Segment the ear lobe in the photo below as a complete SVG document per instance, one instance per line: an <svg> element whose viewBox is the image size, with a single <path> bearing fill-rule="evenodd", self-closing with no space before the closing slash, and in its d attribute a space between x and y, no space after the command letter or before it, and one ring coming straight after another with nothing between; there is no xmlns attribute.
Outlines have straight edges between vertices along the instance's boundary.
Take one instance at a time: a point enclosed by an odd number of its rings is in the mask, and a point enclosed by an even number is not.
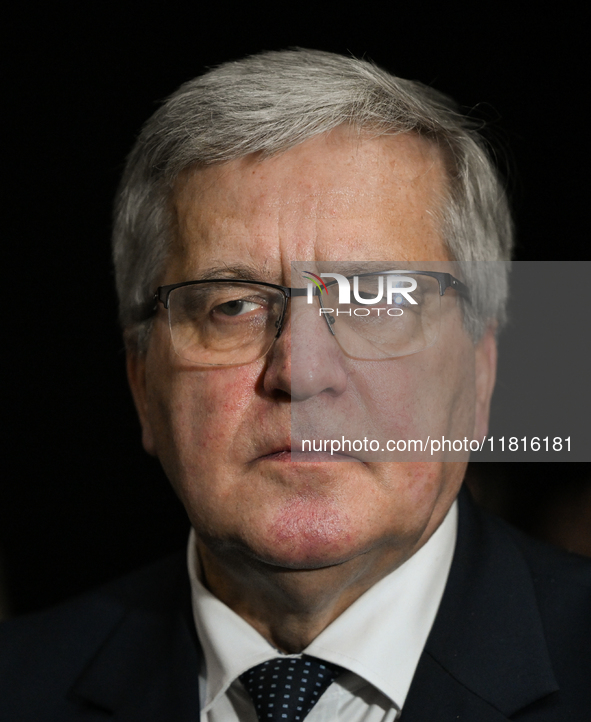
<svg viewBox="0 0 591 722"><path fill-rule="evenodd" d="M474 439L481 439L487 436L490 411L490 405L496 379L497 359L496 325L489 325L485 333L475 347L475 381L476 389L474 435Z"/></svg>
<svg viewBox="0 0 591 722"><path fill-rule="evenodd" d="M145 355L141 355L128 351L126 361L128 380L142 429L142 444L147 453L156 457L156 449L154 440L154 436L149 418L146 379L146 362Z"/></svg>

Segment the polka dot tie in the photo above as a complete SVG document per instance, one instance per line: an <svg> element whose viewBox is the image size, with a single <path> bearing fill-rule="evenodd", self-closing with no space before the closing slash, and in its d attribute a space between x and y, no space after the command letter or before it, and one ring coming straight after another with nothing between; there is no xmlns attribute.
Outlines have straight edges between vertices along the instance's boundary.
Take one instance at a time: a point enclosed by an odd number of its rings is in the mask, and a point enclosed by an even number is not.
<svg viewBox="0 0 591 722"><path fill-rule="evenodd" d="M252 698L260 722L298 722L304 719L331 683L343 671L340 667L306 655L299 658L277 658L256 666L239 676L240 680Z"/></svg>

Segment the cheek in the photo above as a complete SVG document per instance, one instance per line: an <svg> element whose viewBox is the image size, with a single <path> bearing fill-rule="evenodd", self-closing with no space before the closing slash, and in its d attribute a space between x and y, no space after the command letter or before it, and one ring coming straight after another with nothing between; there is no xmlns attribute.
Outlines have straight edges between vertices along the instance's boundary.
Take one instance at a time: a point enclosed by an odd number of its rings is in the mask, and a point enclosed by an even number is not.
<svg viewBox="0 0 591 722"><path fill-rule="evenodd" d="M470 420L474 411L474 352L471 340L459 337L431 350L418 360L410 375L411 396L416 399L418 428L421 432L429 434L433 437L444 435L448 438L463 438L472 428Z"/></svg>
<svg viewBox="0 0 591 722"><path fill-rule="evenodd" d="M380 430L380 438L409 439L425 438L449 420L456 381L440 361L446 360L424 353L405 358L372 363L360 367L350 377L356 388L360 408L364 409L366 431L373 429Z"/></svg>
<svg viewBox="0 0 591 722"><path fill-rule="evenodd" d="M445 407L449 409L447 421L445 427L448 438L462 439L465 437L472 438L474 423L476 392L475 379L475 364L474 347L469 339L463 347L459 346L456 356L447 361L444 378L449 379L448 385L445 389Z"/></svg>
<svg viewBox="0 0 591 722"><path fill-rule="evenodd" d="M157 454L174 486L181 484L188 478L198 478L224 466L224 460L231 460L233 455L240 452L236 445L244 442L240 432L244 427L254 397L253 393L260 370L254 364L247 366L205 370L173 368L167 375L152 379L149 403L151 416L156 429Z"/></svg>
<svg viewBox="0 0 591 722"><path fill-rule="evenodd" d="M366 430L376 428L383 432L387 431L391 438L405 438L414 428L419 411L421 399L416 393L414 376L409 366L397 359L368 363L359 365L351 376L360 398L360 407L364 409L367 417Z"/></svg>
<svg viewBox="0 0 591 722"><path fill-rule="evenodd" d="M401 514L410 519L415 513L421 517L425 510L430 510L444 483L444 466L439 462L395 462L375 464L376 472L386 493L393 501L396 509L400 509Z"/></svg>
<svg viewBox="0 0 591 722"><path fill-rule="evenodd" d="M371 435L380 440L423 440L445 437L455 439L471 438L474 421L475 386L474 377L474 352L471 342L460 337L453 341L412 356L380 362L358 362L351 370L349 379L355 389L355 411L350 413L358 438ZM417 457L412 454L404 456L404 452L395 452L399 460L411 460ZM384 452L384 460L395 460L390 452Z"/></svg>

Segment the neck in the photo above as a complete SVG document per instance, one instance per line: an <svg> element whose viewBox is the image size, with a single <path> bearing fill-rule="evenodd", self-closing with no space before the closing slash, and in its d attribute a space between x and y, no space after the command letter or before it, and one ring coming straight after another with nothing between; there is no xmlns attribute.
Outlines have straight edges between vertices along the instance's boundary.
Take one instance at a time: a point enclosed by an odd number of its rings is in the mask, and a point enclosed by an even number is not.
<svg viewBox="0 0 591 722"><path fill-rule="evenodd" d="M222 554L211 549L198 538L197 546L202 568L203 582L212 593L243 618L277 649L287 653L300 653L335 619L368 589L400 565L420 548L427 538L421 537L411 549L387 548L381 547L339 564L317 569L288 569L274 566L252 558L245 553L237 552Z"/></svg>

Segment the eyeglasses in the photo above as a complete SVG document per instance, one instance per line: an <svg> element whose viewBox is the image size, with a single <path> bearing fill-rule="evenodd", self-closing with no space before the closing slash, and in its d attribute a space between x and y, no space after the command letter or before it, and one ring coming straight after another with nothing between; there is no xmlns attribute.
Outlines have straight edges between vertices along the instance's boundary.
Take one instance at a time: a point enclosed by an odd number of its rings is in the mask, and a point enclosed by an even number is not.
<svg viewBox="0 0 591 722"><path fill-rule="evenodd" d="M288 300L294 297L315 297L318 302L309 309L317 317L322 317L330 332L345 353L354 358L369 360L392 358L413 354L434 344L439 332L441 298L450 287L468 299L468 287L448 273L404 270L362 274L353 278L353 295L350 303L341 303L337 281L329 281L322 289L291 288L269 283L236 279L223 279L191 281L158 287L154 299L156 308L160 302L167 311L172 343L175 353L184 360L197 365L227 366L248 364L264 356L282 332L286 316ZM384 277L399 280L388 282L388 303L376 299L383 297Z"/></svg>

